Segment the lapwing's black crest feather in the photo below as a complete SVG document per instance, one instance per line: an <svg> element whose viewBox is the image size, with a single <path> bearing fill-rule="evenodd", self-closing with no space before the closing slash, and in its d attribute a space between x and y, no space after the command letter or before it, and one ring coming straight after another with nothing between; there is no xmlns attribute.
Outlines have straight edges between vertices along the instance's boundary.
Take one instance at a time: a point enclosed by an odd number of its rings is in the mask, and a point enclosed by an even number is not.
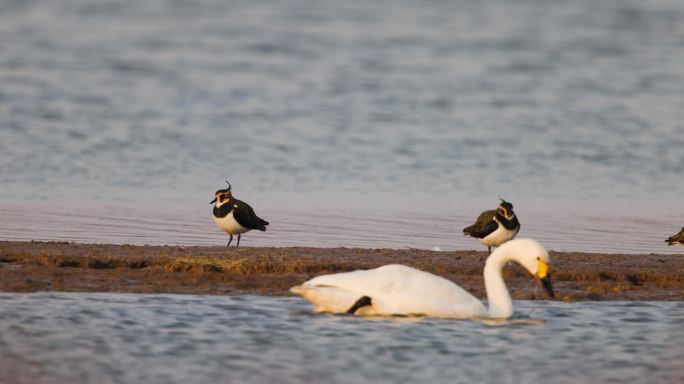
<svg viewBox="0 0 684 384"><path fill-rule="evenodd" d="M262 231L266 231L266 227L270 223L258 217L252 208L248 204L236 199L234 199L230 205L234 210L233 216L240 225L246 228L259 230Z"/></svg>

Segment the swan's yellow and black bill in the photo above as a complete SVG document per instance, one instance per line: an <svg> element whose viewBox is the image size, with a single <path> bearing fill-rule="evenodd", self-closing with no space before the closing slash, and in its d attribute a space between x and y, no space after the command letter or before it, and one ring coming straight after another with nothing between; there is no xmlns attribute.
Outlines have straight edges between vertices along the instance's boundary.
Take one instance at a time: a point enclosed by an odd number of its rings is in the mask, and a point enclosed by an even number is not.
<svg viewBox="0 0 684 384"><path fill-rule="evenodd" d="M540 279L541 279L545 278L548 273L549 267L547 263L543 260L540 258L537 259L538 263L538 266L536 276Z"/></svg>
<svg viewBox="0 0 684 384"><path fill-rule="evenodd" d="M551 298L554 298L555 296L551 280L551 277L550 273L546 273L548 274L543 278L539 280L541 281L543 287L547 293Z"/></svg>
<svg viewBox="0 0 684 384"><path fill-rule="evenodd" d="M552 284L548 264L544 260L538 259L538 267L536 276L540 279L543 287L549 296L553 298L555 295Z"/></svg>

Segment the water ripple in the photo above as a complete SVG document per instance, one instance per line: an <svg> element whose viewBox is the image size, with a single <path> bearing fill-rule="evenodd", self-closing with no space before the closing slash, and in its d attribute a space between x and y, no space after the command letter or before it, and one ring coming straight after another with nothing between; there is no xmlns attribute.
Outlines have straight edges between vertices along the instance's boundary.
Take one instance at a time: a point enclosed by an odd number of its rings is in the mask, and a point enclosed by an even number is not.
<svg viewBox="0 0 684 384"><path fill-rule="evenodd" d="M17 383L116 382L205 382L225 380L255 383L278 382L317 382L324 378L326 382L441 382L447 380L459 382L492 381L504 374L518 382L539 382L552 377L559 383L602 382L678 382L684 379L684 350L678 342L684 320L684 305L674 302L587 302L579 303L539 302L516 302L518 320L490 325L477 322L413 318L387 318L361 319L347 316L313 315L306 301L295 298L96 294L39 293L35 294L0 294L4 309L0 315L0 356L6 364L0 365L0 379ZM533 311L535 322L523 322L531 319L523 314Z"/></svg>
<svg viewBox="0 0 684 384"><path fill-rule="evenodd" d="M51 197L115 195L122 199L137 200L165 193L177 199L204 193L209 183L226 175L258 190L296 191L419 192L432 196L450 193L473 197L490 190L493 196L512 190L539 198L576 199L619 196L643 200L655 194L675 201L681 188L683 126L679 123L684 81L682 66L684 33L678 26L684 18L681 2L638 3L578 1L556 8L537 0L422 4L412 0L361 2L230 2L200 1L189 4L172 1L129 4L80 0L29 1L3 1L0 11L3 52L0 62L1 101L3 138L0 142L0 182L14 186L0 191L0 197L8 198L29 193L41 182L51 184Z"/></svg>

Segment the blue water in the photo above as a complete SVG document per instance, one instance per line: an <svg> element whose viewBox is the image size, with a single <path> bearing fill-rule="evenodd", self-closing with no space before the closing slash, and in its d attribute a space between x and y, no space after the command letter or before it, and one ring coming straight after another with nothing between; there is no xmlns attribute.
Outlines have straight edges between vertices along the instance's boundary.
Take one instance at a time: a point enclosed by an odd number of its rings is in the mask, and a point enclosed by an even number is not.
<svg viewBox="0 0 684 384"><path fill-rule="evenodd" d="M308 302L298 298L244 296L232 297L209 296L40 293L37 294L0 294L0 382L19 384L68 383L317 383L442 383L502 382L507 383L680 383L684 378L684 302L516 302L516 320L490 325L472 321L442 320L419 318L386 318L364 319L347 316L313 315Z"/></svg>
<svg viewBox="0 0 684 384"><path fill-rule="evenodd" d="M6 217L34 207L34 212L0 228L0 238L156 243L168 223L189 219L190 235L174 231L175 243L223 242L209 220L208 203L225 178L232 180L237 197L249 202L280 231L272 238L254 236L251 245L294 244L368 246L477 248L457 235L481 210L495 207L500 195L514 202L523 223L523 235L538 237L561 249L586 249L598 251L672 252L661 241L684 225L679 207L684 187L684 3L676 0L645 1L504 1L332 0L240 1L4 0L0 4L0 207ZM110 203L88 212L78 227L93 227L92 222L114 227L112 237L61 232L83 209L68 205ZM128 221L154 223L121 233L110 214L131 211ZM183 214L162 213L156 204L167 204ZM381 224L383 220L398 224L397 235Z"/></svg>

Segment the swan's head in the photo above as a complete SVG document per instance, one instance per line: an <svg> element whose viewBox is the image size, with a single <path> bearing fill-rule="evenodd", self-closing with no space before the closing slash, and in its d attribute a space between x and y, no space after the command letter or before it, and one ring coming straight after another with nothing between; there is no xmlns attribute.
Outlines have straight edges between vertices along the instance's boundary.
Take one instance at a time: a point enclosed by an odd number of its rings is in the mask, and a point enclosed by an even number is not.
<svg viewBox="0 0 684 384"><path fill-rule="evenodd" d="M555 297L552 285L550 271L549 273L550 258L546 249L538 242L532 239L515 239L507 242L497 249L509 254L510 259L515 261L522 265L528 272L541 281L543 287L550 297Z"/></svg>

